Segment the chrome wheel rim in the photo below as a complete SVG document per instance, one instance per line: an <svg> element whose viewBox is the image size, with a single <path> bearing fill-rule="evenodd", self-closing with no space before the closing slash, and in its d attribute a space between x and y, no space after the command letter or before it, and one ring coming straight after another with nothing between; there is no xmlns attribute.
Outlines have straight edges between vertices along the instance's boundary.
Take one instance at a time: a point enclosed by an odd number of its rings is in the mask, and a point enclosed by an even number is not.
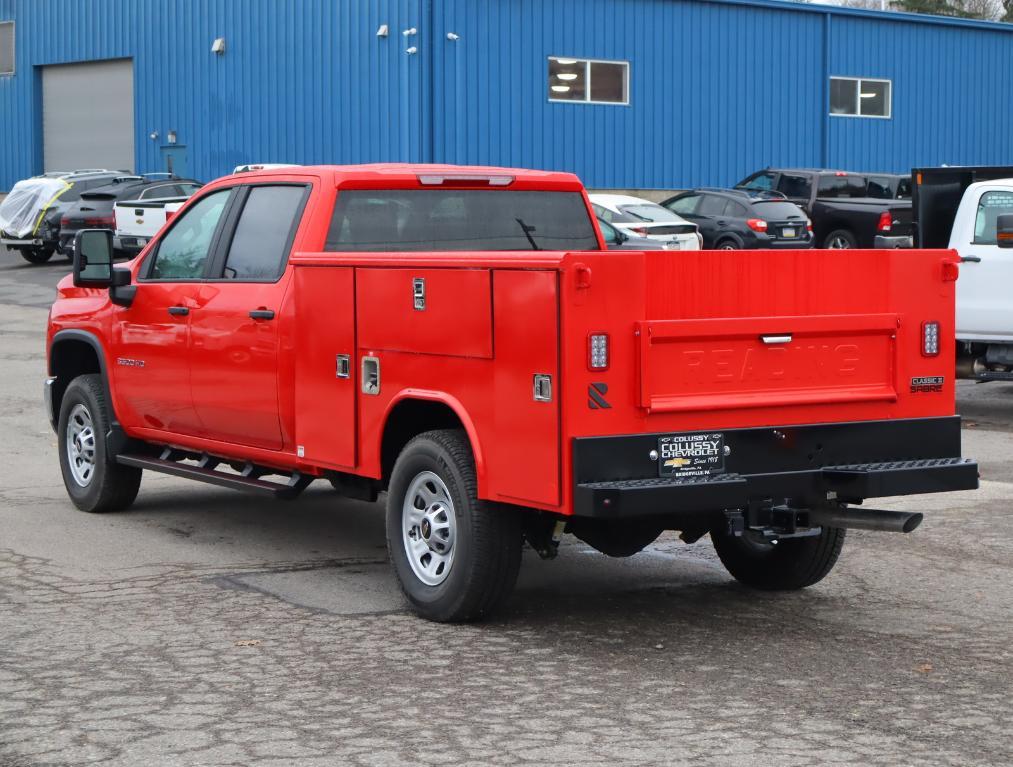
<svg viewBox="0 0 1013 767"><path fill-rule="evenodd" d="M736 249L734 245L729 243L724 243L718 248L721 250L734 250Z"/></svg>
<svg viewBox="0 0 1013 767"><path fill-rule="evenodd" d="M838 236L831 239L828 247L831 249L850 249L850 242L842 237Z"/></svg>
<svg viewBox="0 0 1013 767"><path fill-rule="evenodd" d="M409 485L403 502L402 521L403 545L410 565L416 577L427 586L438 586L447 579L453 563L456 538L456 520L453 503L446 485L438 475L428 470L416 475Z"/></svg>
<svg viewBox="0 0 1013 767"><path fill-rule="evenodd" d="M96 462L96 436L92 417L86 406L82 404L78 404L73 407L68 418L66 434L66 451L69 467L74 480L80 487L87 487L94 477Z"/></svg>

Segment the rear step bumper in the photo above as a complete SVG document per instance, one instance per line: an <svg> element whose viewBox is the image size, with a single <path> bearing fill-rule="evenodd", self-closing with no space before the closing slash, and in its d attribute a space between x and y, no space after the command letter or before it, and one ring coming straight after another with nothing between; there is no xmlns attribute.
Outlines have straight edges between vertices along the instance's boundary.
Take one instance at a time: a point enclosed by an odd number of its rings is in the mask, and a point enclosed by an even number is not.
<svg viewBox="0 0 1013 767"><path fill-rule="evenodd" d="M574 439L574 515L613 518L692 514L744 508L751 503L792 499L796 503L820 504L835 499L854 503L869 498L974 489L978 487L978 465L960 456L959 417L938 418L732 430L705 434L723 442L725 454L722 469L704 476L659 476L657 453L660 438L673 435L660 434Z"/></svg>

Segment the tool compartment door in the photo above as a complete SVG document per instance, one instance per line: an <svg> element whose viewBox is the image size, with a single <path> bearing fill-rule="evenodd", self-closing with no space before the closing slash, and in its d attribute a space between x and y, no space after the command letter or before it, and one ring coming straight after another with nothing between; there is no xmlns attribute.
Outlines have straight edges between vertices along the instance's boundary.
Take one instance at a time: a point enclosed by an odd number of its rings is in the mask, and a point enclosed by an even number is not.
<svg viewBox="0 0 1013 767"><path fill-rule="evenodd" d="M559 375L557 274L553 272L496 270L493 277L494 289L495 369L493 375L493 427L490 439L483 441L492 492L498 496L546 505L558 505L560 501L560 398L563 390ZM551 375L551 400L535 400L534 379L536 375Z"/></svg>
<svg viewBox="0 0 1013 767"><path fill-rule="evenodd" d="M355 272L353 268L298 266L296 270L296 325L299 329L295 368L296 406L296 441L299 457L312 464L346 470L354 469L357 462L356 439L356 396L358 379L355 362ZM343 378L339 355L349 355L347 375Z"/></svg>

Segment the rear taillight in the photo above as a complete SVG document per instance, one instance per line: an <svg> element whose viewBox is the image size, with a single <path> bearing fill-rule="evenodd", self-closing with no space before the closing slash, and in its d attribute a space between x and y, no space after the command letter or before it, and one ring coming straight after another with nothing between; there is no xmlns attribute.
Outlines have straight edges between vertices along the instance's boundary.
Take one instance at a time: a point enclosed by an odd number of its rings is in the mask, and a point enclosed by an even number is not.
<svg viewBox="0 0 1013 767"><path fill-rule="evenodd" d="M645 227L631 227L631 231L632 231L641 236L647 237L649 233L649 229Z"/></svg>
<svg viewBox="0 0 1013 767"><path fill-rule="evenodd" d="M593 333L588 335L588 369L592 371L600 371L607 370L609 366L609 338L608 334L602 333Z"/></svg>
<svg viewBox="0 0 1013 767"><path fill-rule="evenodd" d="M88 217L83 220L83 224L84 228L115 228L115 216L108 216L106 217Z"/></svg>
<svg viewBox="0 0 1013 767"><path fill-rule="evenodd" d="M63 216L60 221L61 228L65 228L69 226L71 222L69 216Z"/></svg>
<svg viewBox="0 0 1013 767"><path fill-rule="evenodd" d="M754 231L761 233L765 233L768 227L768 223L765 220L752 218L753 219L748 219L746 223L748 227Z"/></svg>
<svg viewBox="0 0 1013 767"><path fill-rule="evenodd" d="M883 211L880 216L876 228L877 232L890 232L891 230L893 221L892 216L888 211Z"/></svg>
<svg viewBox="0 0 1013 767"><path fill-rule="evenodd" d="M814 230L812 221L809 219L807 219L806 226L807 229L810 234L813 233Z"/></svg>
<svg viewBox="0 0 1013 767"><path fill-rule="evenodd" d="M936 321L927 321L922 324L922 352L923 356L930 357L938 356L939 352L939 323Z"/></svg>
<svg viewBox="0 0 1013 767"><path fill-rule="evenodd" d="M172 219L176 212L177 211L173 211L165 210L165 218L166 222L167 222Z"/></svg>

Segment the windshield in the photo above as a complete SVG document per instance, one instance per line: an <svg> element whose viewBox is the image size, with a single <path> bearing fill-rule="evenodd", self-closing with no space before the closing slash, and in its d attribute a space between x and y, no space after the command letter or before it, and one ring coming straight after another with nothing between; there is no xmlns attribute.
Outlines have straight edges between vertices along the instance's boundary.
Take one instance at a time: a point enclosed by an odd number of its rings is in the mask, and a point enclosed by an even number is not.
<svg viewBox="0 0 1013 767"><path fill-rule="evenodd" d="M599 250L600 246L582 195L575 192L421 189L417 190L349 190L339 192L326 245L327 251L358 251L519 250Z"/></svg>
<svg viewBox="0 0 1013 767"><path fill-rule="evenodd" d="M654 222L679 223L684 222L678 216L669 210L659 205L650 203L641 203L643 204L619 205L621 211L641 221Z"/></svg>

